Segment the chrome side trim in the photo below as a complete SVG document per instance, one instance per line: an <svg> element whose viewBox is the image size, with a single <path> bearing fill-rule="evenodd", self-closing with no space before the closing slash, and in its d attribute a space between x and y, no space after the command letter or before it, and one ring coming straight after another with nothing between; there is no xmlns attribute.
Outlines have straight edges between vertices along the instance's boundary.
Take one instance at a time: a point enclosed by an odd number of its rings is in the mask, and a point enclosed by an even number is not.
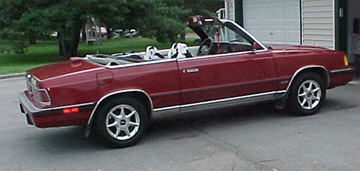
<svg viewBox="0 0 360 171"><path fill-rule="evenodd" d="M152 115L151 118L154 119L160 118L164 116L170 116L170 117L174 115L180 114L181 113L180 110L180 105L178 106L168 107L156 109L154 110Z"/></svg>
<svg viewBox="0 0 360 171"><path fill-rule="evenodd" d="M151 109L153 109L153 103L149 95L145 91L138 89L129 89L127 90L123 90L110 93L104 96L98 100L88 120L85 131L85 135L87 138L90 134L91 128L93 122L93 118L98 107L101 102L111 96L119 94L129 93L134 92L138 92L144 94L148 99L149 100ZM152 115L152 113L149 114Z"/></svg>
<svg viewBox="0 0 360 171"><path fill-rule="evenodd" d="M180 61L184 61L193 60L203 59L219 57L224 57L236 55L247 54L263 52L268 51L266 50L257 50L255 51L247 51L237 52L222 54L209 55L203 56L197 56L189 58L179 58L176 60Z"/></svg>
<svg viewBox="0 0 360 171"><path fill-rule="evenodd" d="M165 59L150 61L141 62L137 63L126 64L120 65L115 65L111 66L107 65L104 67L111 69L121 68L130 67L145 65L155 64L160 63L172 62L176 61L176 58L171 58L173 59Z"/></svg>
<svg viewBox="0 0 360 171"><path fill-rule="evenodd" d="M79 74L93 71L101 70L103 68L99 67L98 68L94 68L85 70L79 71L72 73L70 73L54 77L48 78L41 81L47 81L56 79L70 76ZM83 59L81 60L86 60L84 59ZM87 61L89 61L88 59Z"/></svg>
<svg viewBox="0 0 360 171"><path fill-rule="evenodd" d="M78 104L72 105L64 106L52 108L46 109L41 111L43 111L56 110L68 108L80 107L85 106L92 105L95 103L93 102L89 102L87 103Z"/></svg>
<svg viewBox="0 0 360 171"><path fill-rule="evenodd" d="M250 95L248 95L236 97L223 99L210 101L197 103L182 105L181 108L186 108L198 106L207 105L216 103L227 102L239 100L249 99L257 97L262 97L266 96L271 95L271 96L277 93L277 91L273 92L263 93L258 94ZM242 103L244 103L243 101Z"/></svg>
<svg viewBox="0 0 360 171"><path fill-rule="evenodd" d="M183 105L179 105L161 108L155 109L154 108L153 113L154 117L158 117L159 115L171 113L187 112L200 110L209 109L215 108L232 106L258 102L263 101L270 100L274 100L279 96L275 96L286 92L287 91L283 90L281 91L276 91L263 93L248 95L236 97L208 101L195 103L187 104Z"/></svg>
<svg viewBox="0 0 360 171"><path fill-rule="evenodd" d="M267 49L263 49L263 50L250 51L236 52L223 54L219 54L202 56L197 56L189 58L179 58L165 59L150 61L141 62L137 63L127 64L110 66L108 65L104 66L105 68L112 69L122 68L139 66L146 65L156 64L161 63L171 62L180 61L185 61L189 60L202 59L218 57L223 57L235 55L246 54L256 53L263 52L267 51Z"/></svg>
<svg viewBox="0 0 360 171"><path fill-rule="evenodd" d="M163 108L154 109L153 112L157 112L161 111L170 110L177 109L181 107L181 105L176 105L178 106L163 107Z"/></svg>
<svg viewBox="0 0 360 171"><path fill-rule="evenodd" d="M319 68L324 70L325 72L326 70L327 76L327 81L328 79L327 86L328 86L330 82L330 78L328 70L323 66L317 65L308 65L310 66L306 66L299 69L294 73L286 89L286 92L288 92L296 76L302 71L306 69L315 68Z"/></svg>
<svg viewBox="0 0 360 171"><path fill-rule="evenodd" d="M352 68L345 68L347 69L342 69L330 71L331 74L335 73L344 72L348 72L354 69Z"/></svg>

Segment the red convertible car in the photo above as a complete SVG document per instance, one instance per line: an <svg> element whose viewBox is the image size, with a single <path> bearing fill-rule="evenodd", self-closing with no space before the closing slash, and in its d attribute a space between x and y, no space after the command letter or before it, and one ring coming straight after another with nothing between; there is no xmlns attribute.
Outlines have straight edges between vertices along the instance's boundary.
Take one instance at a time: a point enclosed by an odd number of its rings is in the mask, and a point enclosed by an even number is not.
<svg viewBox="0 0 360 171"><path fill-rule="evenodd" d="M26 77L27 89L19 95L21 112L25 113L29 124L42 128L78 125L86 125L86 135L93 132L100 136L108 144L115 147L124 147L133 145L138 142L143 135L151 119L154 115L186 112L268 101L275 101L278 108L287 108L293 115L308 115L316 113L321 107L325 99L326 89L347 84L354 76L354 69L349 66L347 59L343 52L317 47L304 46L264 45L235 22L227 20L220 20L216 18L205 19L200 16L189 17L188 26L203 40L199 46L189 47L183 43L174 43L170 49L159 50L155 47L148 46L144 52L126 54L122 53L109 55L88 55L84 57L76 57L64 62L41 67L28 70Z"/></svg>

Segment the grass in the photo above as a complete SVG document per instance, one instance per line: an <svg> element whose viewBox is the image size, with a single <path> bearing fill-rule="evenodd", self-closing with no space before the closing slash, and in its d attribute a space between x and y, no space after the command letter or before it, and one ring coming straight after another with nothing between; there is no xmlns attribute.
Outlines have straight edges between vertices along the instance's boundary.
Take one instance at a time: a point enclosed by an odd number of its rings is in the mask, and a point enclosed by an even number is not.
<svg viewBox="0 0 360 171"><path fill-rule="evenodd" d="M29 46L25 54L4 53L0 54L0 75L15 73L20 73L24 72L28 69L39 66L53 63L65 60L58 55L58 45L56 40L50 40L46 41L38 41L36 45ZM86 45L84 42L80 43L78 50L78 56L84 56L87 54L93 54L97 53L104 54L109 54L122 52L141 51L145 50L146 46L150 45L155 46L159 49L170 48L171 43L160 43L153 39L143 38L135 38L129 39L124 38L118 39L104 40L103 45L96 46L90 45ZM188 45L193 45L194 39L190 39L186 41ZM6 45L7 41L0 41L0 46Z"/></svg>

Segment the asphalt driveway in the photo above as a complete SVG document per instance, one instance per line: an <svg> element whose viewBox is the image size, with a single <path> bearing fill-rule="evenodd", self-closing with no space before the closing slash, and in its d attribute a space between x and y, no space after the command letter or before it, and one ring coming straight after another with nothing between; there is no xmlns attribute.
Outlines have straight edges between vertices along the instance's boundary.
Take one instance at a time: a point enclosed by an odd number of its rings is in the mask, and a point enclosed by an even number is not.
<svg viewBox="0 0 360 171"><path fill-rule="evenodd" d="M24 78L0 79L0 152L0 170L95 170L219 170L225 171L238 170L287 170L360 170L360 135L360 85L353 84L327 91L327 99L322 110L316 115L305 117L294 117L286 115L286 112L275 110L272 104L263 104L198 113L187 114L164 118L154 121L146 135L139 144L133 147L121 149L110 149L105 147L95 139L86 139L83 135L83 127L73 127L42 129L27 125L24 117L18 110L18 93L25 89Z"/></svg>

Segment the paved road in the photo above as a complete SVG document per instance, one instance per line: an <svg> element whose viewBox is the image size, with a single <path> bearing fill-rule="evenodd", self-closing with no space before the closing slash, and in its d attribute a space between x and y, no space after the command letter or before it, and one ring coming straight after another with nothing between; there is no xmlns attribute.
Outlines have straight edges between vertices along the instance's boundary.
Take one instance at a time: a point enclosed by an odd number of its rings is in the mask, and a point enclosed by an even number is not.
<svg viewBox="0 0 360 171"><path fill-rule="evenodd" d="M310 170L360 170L360 164L360 86L350 85L328 91L328 97L323 109L316 115L305 117L292 117L283 112L274 110L272 105L256 105L195 114L191 117L187 115L181 115L174 118L166 118L156 121L150 128L147 134L137 146L123 149L108 149L94 139L84 139L82 127L76 127L41 129L26 125L24 116L19 113L18 106L17 94L25 88L24 80L20 78L0 80L0 170L85 170L89 171L112 170L182 170L214 170L218 171L271 170L285 171Z"/></svg>

